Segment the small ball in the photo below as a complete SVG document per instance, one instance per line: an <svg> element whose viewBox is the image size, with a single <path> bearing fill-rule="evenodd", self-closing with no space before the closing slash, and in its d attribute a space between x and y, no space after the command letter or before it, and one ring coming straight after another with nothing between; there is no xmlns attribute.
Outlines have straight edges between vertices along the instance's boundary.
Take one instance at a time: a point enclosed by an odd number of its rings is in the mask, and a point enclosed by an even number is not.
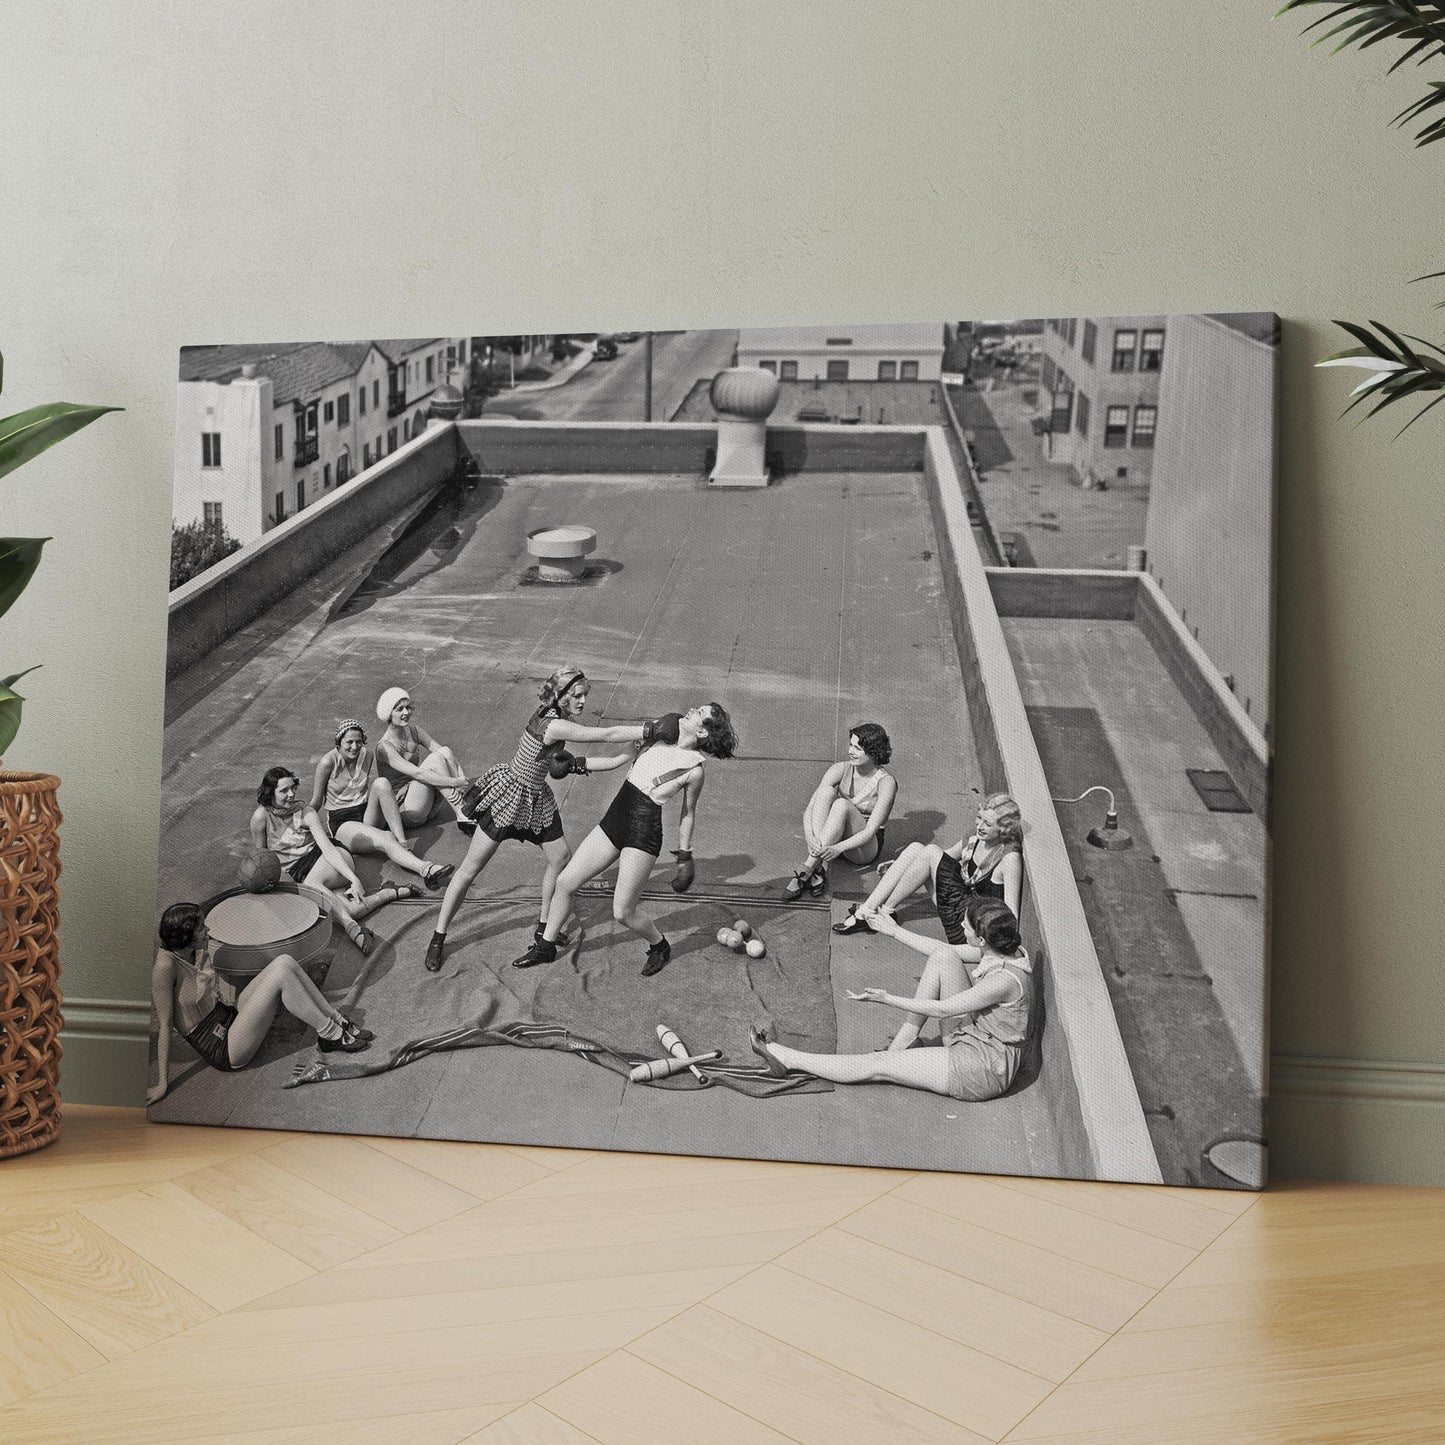
<svg viewBox="0 0 1445 1445"><path fill-rule="evenodd" d="M741 936L736 930L728 929L727 946L735 951L740 951L744 946L744 941Z"/></svg>
<svg viewBox="0 0 1445 1445"><path fill-rule="evenodd" d="M753 937L746 941L746 953L753 958L761 958L765 955L766 949L763 940L757 937Z"/></svg>
<svg viewBox="0 0 1445 1445"><path fill-rule="evenodd" d="M725 927L719 929L716 936L719 943L727 947L731 930Z"/></svg>
<svg viewBox="0 0 1445 1445"><path fill-rule="evenodd" d="M742 938L746 939L752 936L753 930L746 920L739 919L734 925L734 929Z"/></svg>

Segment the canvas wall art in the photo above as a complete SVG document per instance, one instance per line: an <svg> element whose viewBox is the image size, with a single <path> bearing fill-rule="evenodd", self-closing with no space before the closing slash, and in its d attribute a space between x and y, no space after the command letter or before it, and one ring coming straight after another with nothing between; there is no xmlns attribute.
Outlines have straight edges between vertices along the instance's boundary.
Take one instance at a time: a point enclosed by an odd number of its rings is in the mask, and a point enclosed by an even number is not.
<svg viewBox="0 0 1445 1445"><path fill-rule="evenodd" d="M1246 1188L1264 1184L1271 622L1277 318L1246 313L193 346L180 363L149 1113L159 1121Z"/></svg>

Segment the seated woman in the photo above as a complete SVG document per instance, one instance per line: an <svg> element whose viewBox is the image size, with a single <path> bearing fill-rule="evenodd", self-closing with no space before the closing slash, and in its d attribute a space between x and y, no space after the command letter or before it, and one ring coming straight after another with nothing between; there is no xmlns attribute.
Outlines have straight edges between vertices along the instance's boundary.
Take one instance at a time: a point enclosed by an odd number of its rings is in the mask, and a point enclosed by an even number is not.
<svg viewBox="0 0 1445 1445"><path fill-rule="evenodd" d="M387 725L376 749L378 774L393 791L403 825L417 828L430 817L439 791L459 815L462 793L468 782L452 749L435 741L414 719L415 711L411 698L404 688L390 687L381 694L376 705L377 719ZM463 825L463 831L471 832L471 825Z"/></svg>
<svg viewBox="0 0 1445 1445"><path fill-rule="evenodd" d="M1022 820L1018 804L1006 792L990 795L979 807L972 836L945 850L934 844L910 843L888 868L866 900L850 909L846 919L832 926L835 933L875 932L874 919L878 913L891 914L902 901L923 887L929 886L949 943L962 944L961 920L964 907L972 897L994 898L1005 903L1017 918L1021 902L1023 873L1021 848Z"/></svg>
<svg viewBox="0 0 1445 1445"><path fill-rule="evenodd" d="M157 1103L168 1092L172 1030L179 1032L208 1064L221 1071L240 1070L255 1056L280 1007L317 1030L319 1050L357 1052L366 1048L373 1035L336 1010L292 956L283 954L274 959L239 991L215 972L209 950L209 935L200 906L182 902L165 910L159 926L160 946L152 969L152 1003L156 1021L158 1082L147 1090L146 1103Z"/></svg>
<svg viewBox="0 0 1445 1445"><path fill-rule="evenodd" d="M463 796L463 810L474 829L465 859L446 892L424 960L425 969L435 972L442 968L446 937L451 921L475 879L504 841L511 839L539 846L545 859L539 919L534 936L541 937L559 874L571 859L558 805L547 778L613 770L634 761L632 752L604 758L576 758L568 749L569 743L640 743L644 732L643 723L600 728L579 723L591 686L581 669L568 666L551 673L539 692L539 705L528 720L513 760L490 768Z"/></svg>
<svg viewBox="0 0 1445 1445"><path fill-rule="evenodd" d="M663 843L662 803L681 792L683 799L673 888L680 893L690 887L693 878L692 841L706 758L731 758L738 744L729 716L719 703L696 706L680 717L669 715L677 730L654 735L675 737L675 741L650 742L635 761L626 780L596 828L587 835L557 881L545 927L524 955L514 961L514 967L527 968L556 960L561 930L579 888L617 862L618 869L613 898L613 917L650 944L642 974L650 977L665 967L670 957L670 943L637 904Z"/></svg>
<svg viewBox="0 0 1445 1445"><path fill-rule="evenodd" d="M328 832L339 845L354 854L374 854L387 857L401 867L420 876L428 890L438 891L456 871L453 865L425 862L407 847L404 828L392 785L375 774L375 755L366 745L366 733L359 721L351 718L342 722L335 735L335 746L317 764L310 807L324 816Z"/></svg>
<svg viewBox="0 0 1445 1445"><path fill-rule="evenodd" d="M1017 1076L1029 1032L1035 989L1030 961L1021 944L1017 920L1007 906L995 899L974 898L965 906L961 921L966 942L957 947L936 946L913 997L907 999L874 987L847 994L852 1000L898 1009L908 1015L886 1051L854 1055L815 1054L777 1044L765 1029L750 1028L750 1043L772 1074L782 1077L794 1069L837 1083L891 1082L967 1101L983 1101L1001 1096ZM940 1044L915 1046L928 1019L940 1020Z"/></svg>
<svg viewBox="0 0 1445 1445"><path fill-rule="evenodd" d="M786 898L795 899L805 890L820 897L826 885L828 863L840 854L860 866L874 861L882 851L886 824L897 797L897 779L885 766L891 758L891 745L886 730L878 723L864 722L850 729L847 759L829 766L803 814L803 832L809 851L803 867L795 872L783 891Z"/></svg>
<svg viewBox="0 0 1445 1445"><path fill-rule="evenodd" d="M377 908L399 899L419 897L423 892L421 885L388 885L368 896L354 869L350 853L332 839L316 809L301 804L297 774L283 766L274 766L266 772L257 791L257 805L249 821L250 836L255 849L276 853L286 873L296 882L312 888L363 955L368 954L375 943L375 936L358 922Z"/></svg>

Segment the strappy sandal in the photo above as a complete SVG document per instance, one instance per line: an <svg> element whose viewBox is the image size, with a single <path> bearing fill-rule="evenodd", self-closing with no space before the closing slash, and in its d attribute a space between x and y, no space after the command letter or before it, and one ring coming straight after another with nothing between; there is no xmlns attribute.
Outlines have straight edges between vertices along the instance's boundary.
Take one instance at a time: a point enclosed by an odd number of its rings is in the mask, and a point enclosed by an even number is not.
<svg viewBox="0 0 1445 1445"><path fill-rule="evenodd" d="M813 875L813 871L805 868L796 871L783 890L784 898L788 900L796 900L809 888Z"/></svg>
<svg viewBox="0 0 1445 1445"><path fill-rule="evenodd" d="M363 926L354 924L346 929L347 935L363 957L368 956L376 942L375 934Z"/></svg>
<svg viewBox="0 0 1445 1445"><path fill-rule="evenodd" d="M433 864L425 873L422 880L425 890L435 892L443 888L455 873L455 865L449 864Z"/></svg>
<svg viewBox="0 0 1445 1445"><path fill-rule="evenodd" d="M822 898L828 886L828 878L826 865L819 865L812 874L807 885L807 890L813 898Z"/></svg>
<svg viewBox="0 0 1445 1445"><path fill-rule="evenodd" d="M850 905L847 915L843 921L832 925L832 931L836 934L847 936L857 934L873 934L877 931L860 914L860 905Z"/></svg>
<svg viewBox="0 0 1445 1445"><path fill-rule="evenodd" d="M773 1041L770 1036L770 1031L767 1026L759 1027L750 1025L748 1036L749 1045L753 1052L759 1056L766 1066L768 1073L777 1078L787 1078L791 1071L767 1049L767 1044Z"/></svg>

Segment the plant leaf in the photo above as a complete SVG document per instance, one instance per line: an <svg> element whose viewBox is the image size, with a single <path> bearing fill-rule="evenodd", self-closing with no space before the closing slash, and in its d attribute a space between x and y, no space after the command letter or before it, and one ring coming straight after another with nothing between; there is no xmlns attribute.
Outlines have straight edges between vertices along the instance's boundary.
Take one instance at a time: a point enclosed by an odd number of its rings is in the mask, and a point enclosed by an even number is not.
<svg viewBox="0 0 1445 1445"><path fill-rule="evenodd" d="M61 402L42 405L0 420L0 477L14 470L65 438L86 426L105 413L122 410L118 407L79 405Z"/></svg>
<svg viewBox="0 0 1445 1445"><path fill-rule="evenodd" d="M48 538L27 539L13 538L0 538L0 617L5 614L24 590L39 563L42 549Z"/></svg>
<svg viewBox="0 0 1445 1445"><path fill-rule="evenodd" d="M0 755L6 750L18 732L21 720L21 710L24 699L6 684L0 683Z"/></svg>

